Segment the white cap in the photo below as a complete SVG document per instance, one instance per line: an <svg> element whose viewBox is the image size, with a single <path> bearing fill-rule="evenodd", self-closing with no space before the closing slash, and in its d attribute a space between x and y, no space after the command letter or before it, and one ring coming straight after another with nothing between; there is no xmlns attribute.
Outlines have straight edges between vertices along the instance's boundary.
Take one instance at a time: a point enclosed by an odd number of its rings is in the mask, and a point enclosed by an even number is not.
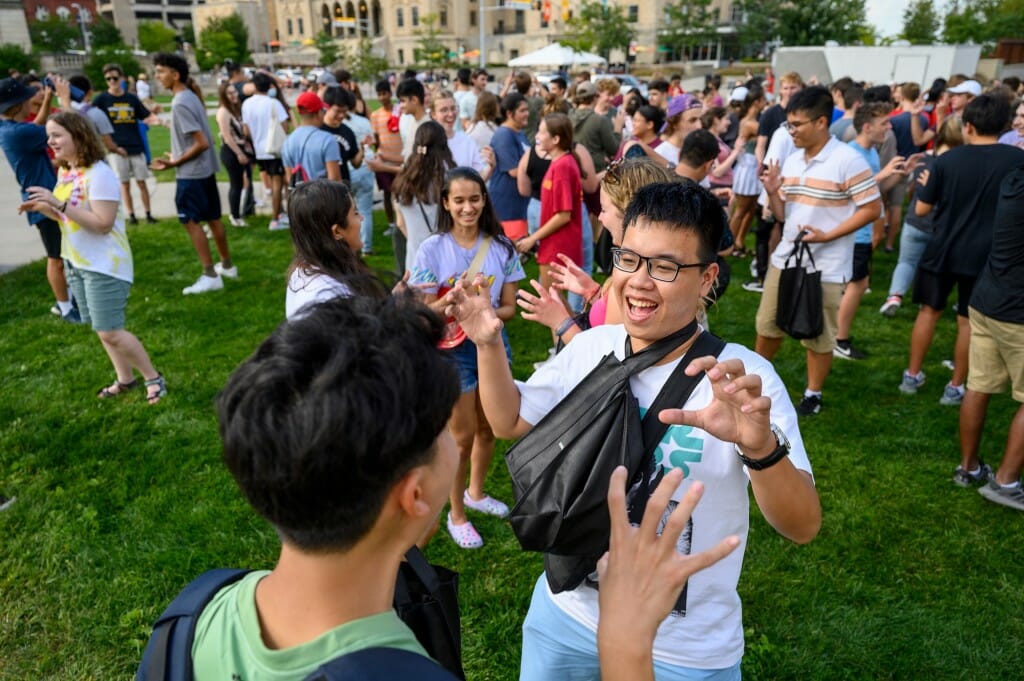
<svg viewBox="0 0 1024 681"><path fill-rule="evenodd" d="M949 94L969 94L976 97L982 94L982 86L975 80L967 80L957 86L948 89Z"/></svg>
<svg viewBox="0 0 1024 681"><path fill-rule="evenodd" d="M747 87L742 86L738 86L731 91L729 98L729 102L743 102L748 95L749 91Z"/></svg>

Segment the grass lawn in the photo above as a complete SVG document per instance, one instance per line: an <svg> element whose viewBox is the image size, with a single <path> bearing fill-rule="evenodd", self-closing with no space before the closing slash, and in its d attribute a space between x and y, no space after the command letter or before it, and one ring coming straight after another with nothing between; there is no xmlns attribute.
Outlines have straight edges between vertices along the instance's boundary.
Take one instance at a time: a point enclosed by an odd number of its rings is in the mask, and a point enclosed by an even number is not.
<svg viewBox="0 0 1024 681"><path fill-rule="evenodd" d="M284 276L292 249L286 234L267 232L265 217L246 230L230 229L231 245L242 276L221 293L184 298L179 291L198 274L196 257L176 221L131 228L137 276L127 320L169 382L170 394L158 407L147 407L139 390L118 400L98 402L92 394L112 379L112 370L93 332L64 324L45 312L52 303L40 261L0 277L0 491L19 499L0 519L0 679L130 679L154 619L184 584L205 569L220 566L271 567L276 556L277 538L247 507L221 463L212 401L229 374L283 318ZM1024 657L1024 626L1019 611L1024 571L1021 515L952 485L949 477L958 459L956 410L936 403L948 374L939 361L951 356L954 320L944 317L927 364L929 382L915 398L895 390L905 361L912 311L887 321L877 314L896 256L879 254L873 288L854 326L854 338L871 356L862 363L837 361L826 388L824 413L801 423L825 512L822 533L810 546L794 546L775 534L754 509L741 586L747 646L743 667L746 679L1019 679ZM517 679L521 624L542 560L520 551L508 525L498 519L473 517L487 544L481 551L462 552L442 531L427 550L431 559L460 571L466 670L472 680ZM709 314L712 328L727 339L752 345L757 296L740 289L747 261L734 261L737 276L721 304ZM524 378L545 352L547 331L517 319L509 324L517 375ZM993 399L983 448L986 460L998 463L1015 404L1004 396ZM794 396L803 388L803 356L798 344L787 342L775 363ZM488 490L511 501L509 478L498 456ZM390 262L378 212L375 268Z"/></svg>

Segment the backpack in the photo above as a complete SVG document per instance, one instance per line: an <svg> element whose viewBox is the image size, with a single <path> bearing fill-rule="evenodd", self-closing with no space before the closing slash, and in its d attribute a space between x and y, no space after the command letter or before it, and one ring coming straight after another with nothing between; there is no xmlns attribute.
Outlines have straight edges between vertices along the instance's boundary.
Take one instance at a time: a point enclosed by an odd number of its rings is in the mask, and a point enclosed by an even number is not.
<svg viewBox="0 0 1024 681"><path fill-rule="evenodd" d="M200 614L218 592L249 574L250 570L222 568L207 571L188 584L157 619L135 676L135 681L194 681L191 653L196 627ZM456 681L465 676L457 676L430 658L399 649L378 647L366 649L343 655L322 665L302 681L368 681L407 678L423 681ZM407 553L408 563L404 563L396 587L405 585L403 598L396 594L396 608L403 620L408 623L410 610L427 625L430 613L425 614L412 602L425 596L415 593L419 582L408 574L410 570L423 575L423 563L438 572L434 579L451 580L454 573L430 565L415 547ZM436 642L426 647L432 655L444 657L444 648L451 644L447 641ZM445 587L432 582L425 587L436 594ZM414 623L412 627L419 639L420 629ZM446 632L433 632L444 638Z"/></svg>
<svg viewBox="0 0 1024 681"><path fill-rule="evenodd" d="M289 169L290 173L289 187L293 189L310 180L308 173L301 163L303 158L305 149L310 139L316 132L311 132L303 142L298 156L296 165Z"/></svg>

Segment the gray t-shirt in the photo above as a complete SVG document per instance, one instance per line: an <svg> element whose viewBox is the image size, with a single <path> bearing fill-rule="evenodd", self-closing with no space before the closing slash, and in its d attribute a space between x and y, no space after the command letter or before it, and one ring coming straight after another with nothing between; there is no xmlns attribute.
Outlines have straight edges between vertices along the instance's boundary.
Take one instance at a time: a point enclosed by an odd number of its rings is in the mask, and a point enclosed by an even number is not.
<svg viewBox="0 0 1024 681"><path fill-rule="evenodd" d="M91 105L81 107L78 112L82 113L89 119L97 133L101 136L110 135L114 135L114 129L106 113L101 109Z"/></svg>
<svg viewBox="0 0 1024 681"><path fill-rule="evenodd" d="M204 104L192 90L186 88L175 95L172 101L171 130L171 147L172 157L176 158L193 145L193 133L200 130L210 145L199 156L176 167L176 176L180 179L204 179L216 173L219 167L215 147Z"/></svg>

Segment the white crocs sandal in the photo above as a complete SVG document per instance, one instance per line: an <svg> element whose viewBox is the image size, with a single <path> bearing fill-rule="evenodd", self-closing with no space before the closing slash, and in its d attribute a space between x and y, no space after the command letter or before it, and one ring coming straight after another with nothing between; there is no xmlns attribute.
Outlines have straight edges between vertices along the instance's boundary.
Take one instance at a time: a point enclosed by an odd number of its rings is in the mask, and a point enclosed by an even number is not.
<svg viewBox="0 0 1024 681"><path fill-rule="evenodd" d="M465 549L473 549L482 547L484 542L472 523L468 521L464 524L458 525L453 524L449 513L447 517L447 528L450 535L458 546Z"/></svg>
<svg viewBox="0 0 1024 681"><path fill-rule="evenodd" d="M509 513L509 509L507 505L500 501L490 496L485 494L483 498L479 500L474 500L466 489L464 492L464 504L469 508L483 513L501 518L507 517Z"/></svg>

